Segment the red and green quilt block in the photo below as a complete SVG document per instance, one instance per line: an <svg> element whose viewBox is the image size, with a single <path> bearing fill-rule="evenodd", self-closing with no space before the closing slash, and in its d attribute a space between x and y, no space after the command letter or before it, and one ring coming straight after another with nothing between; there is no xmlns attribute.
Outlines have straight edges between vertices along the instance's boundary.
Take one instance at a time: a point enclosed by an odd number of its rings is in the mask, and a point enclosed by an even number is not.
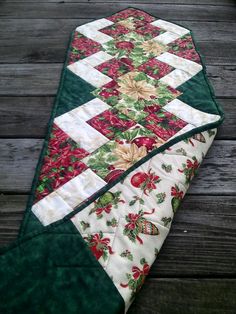
<svg viewBox="0 0 236 314"><path fill-rule="evenodd" d="M87 167L81 160L89 154L75 142L64 132L60 128L54 125L53 126L46 153L43 162L43 164L39 179L38 186L37 185L35 200L38 201L52 192L57 189L64 184L87 169Z"/></svg>
<svg viewBox="0 0 236 314"><path fill-rule="evenodd" d="M152 77L157 80L163 77L175 69L169 65L154 58L152 58L145 63L138 67L138 70L144 72L148 75Z"/></svg>
<svg viewBox="0 0 236 314"><path fill-rule="evenodd" d="M102 29L99 31L101 32L114 38L115 38L123 34L126 34L130 32L130 29L129 29L122 25L118 23L115 23Z"/></svg>
<svg viewBox="0 0 236 314"><path fill-rule="evenodd" d="M132 32L122 35L118 37L114 40L112 40L103 45L104 50L109 54L114 56L119 59L124 57L129 59L134 67L137 67L146 62L150 59L158 56L168 49L167 47L153 39L146 40L146 36L133 31Z"/></svg>
<svg viewBox="0 0 236 314"><path fill-rule="evenodd" d="M134 17L134 18L144 22L149 23L155 20L155 18L147 13L137 9L131 8L130 8L114 14L109 17L106 18L114 23L123 20L124 20L130 17Z"/></svg>
<svg viewBox="0 0 236 314"><path fill-rule="evenodd" d="M168 52L169 52L180 57L199 63L200 63L200 58L197 52L196 52L194 44L190 35L188 34L184 36L180 38L179 38L173 42L168 45L169 47Z"/></svg>
<svg viewBox="0 0 236 314"><path fill-rule="evenodd" d="M147 129L152 130L157 136L166 141L172 137L179 131L187 125L187 122L184 121L180 119L171 113L163 110L163 109L155 113L152 113L148 116L142 121L140 121L140 124L144 125Z"/></svg>
<svg viewBox="0 0 236 314"><path fill-rule="evenodd" d="M69 58L69 62L67 63L71 64L77 61L85 58L92 55L97 52L101 50L101 45L97 42L83 35L78 32L75 32L72 41L70 49Z"/></svg>
<svg viewBox="0 0 236 314"><path fill-rule="evenodd" d="M129 117L122 113L114 109L110 109L112 110L107 110L87 121L88 124L90 125L105 136L109 138L110 139L114 139L114 137L130 128L136 124L135 122L129 119Z"/></svg>
<svg viewBox="0 0 236 314"><path fill-rule="evenodd" d="M83 158L83 162L99 176L107 182L111 182L118 178L124 171L128 169L138 161L142 158L146 156L149 152L156 148L161 146L164 142L162 138L158 137L152 130L149 130L141 125L136 124L130 128L126 131L117 133L115 138L99 148L93 153L84 159Z"/></svg>
<svg viewBox="0 0 236 314"><path fill-rule="evenodd" d="M126 74L118 78L117 81L118 84L117 89L121 94L120 99L125 96L127 101L127 98L131 99L135 102L144 100L147 105L155 103L160 105L164 105L168 102L172 100L181 94L180 92L162 83L155 79L153 79L144 72L133 71Z"/></svg>
<svg viewBox="0 0 236 314"><path fill-rule="evenodd" d="M120 93L118 90L119 86L117 82L114 80L113 80L108 83L104 85L100 88L95 89L92 93L95 96L99 98L108 104L108 105L113 106L118 103L118 102L121 98Z"/></svg>
<svg viewBox="0 0 236 314"><path fill-rule="evenodd" d="M102 73L114 79L118 78L120 76L133 70L133 66L122 62L120 60L114 59L112 59L99 65L95 67L98 70Z"/></svg>
<svg viewBox="0 0 236 314"><path fill-rule="evenodd" d="M158 27L154 26L150 24L146 24L142 26L141 26L135 30L135 32L143 36L146 40L151 39L165 32L165 31Z"/></svg>

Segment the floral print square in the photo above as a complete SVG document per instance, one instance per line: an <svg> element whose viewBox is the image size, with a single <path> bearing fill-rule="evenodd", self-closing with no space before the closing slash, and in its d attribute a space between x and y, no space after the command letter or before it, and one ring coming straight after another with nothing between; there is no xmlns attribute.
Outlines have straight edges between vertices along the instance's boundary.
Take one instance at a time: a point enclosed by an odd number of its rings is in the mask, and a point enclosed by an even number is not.
<svg viewBox="0 0 236 314"><path fill-rule="evenodd" d="M38 185L36 191L36 201L38 201L46 196L56 189L57 189L64 184L87 169L87 167L81 160L86 156L90 154L84 150L85 149L80 148L78 144L71 139L68 135L55 125L54 124L49 141L47 150L43 161L43 165L41 171Z"/></svg>
<svg viewBox="0 0 236 314"><path fill-rule="evenodd" d="M143 72L157 80L163 77L175 69L169 65L154 58L152 58L145 63L141 65L138 69Z"/></svg>
<svg viewBox="0 0 236 314"><path fill-rule="evenodd" d="M143 36L146 40L151 39L165 32L165 31L158 27L154 26L150 24L146 24L144 25L139 27L134 31L137 33Z"/></svg>
<svg viewBox="0 0 236 314"><path fill-rule="evenodd" d="M105 136L110 139L112 139L119 134L123 132L136 124L135 122L129 119L129 117L124 114L123 113L113 109L114 110L107 110L87 121L87 123L91 125L94 128Z"/></svg>
<svg viewBox="0 0 236 314"><path fill-rule="evenodd" d="M144 72L135 72L131 72L119 77L100 88L93 91L93 95L101 99L121 112L137 122L146 117L149 113L156 112L158 109L177 97L182 93L150 77Z"/></svg>
<svg viewBox="0 0 236 314"><path fill-rule="evenodd" d="M101 32L114 38L115 38L123 34L126 34L131 31L130 30L121 24L117 23L113 24L109 26L99 30Z"/></svg>
<svg viewBox="0 0 236 314"><path fill-rule="evenodd" d="M157 138L153 133L141 126L137 125L126 131L118 135L115 139L107 143L98 149L93 153L87 157L83 159L84 163L106 182L112 182L121 176L124 172L141 159L147 155L148 149L152 149L159 144ZM146 141L141 138L145 136ZM148 136L151 140L146 140Z"/></svg>
<svg viewBox="0 0 236 314"><path fill-rule="evenodd" d="M99 65L95 67L98 70L102 73L114 79L115 79L120 76L133 70L133 66L122 62L120 60L114 59L112 59Z"/></svg>
<svg viewBox="0 0 236 314"><path fill-rule="evenodd" d="M135 30L135 29L144 25L147 23L144 19L140 19L133 17L128 17L128 18L118 21L117 24L121 25L126 28L130 30Z"/></svg>
<svg viewBox="0 0 236 314"><path fill-rule="evenodd" d="M196 52L194 44L190 35L188 34L176 40L168 45L169 47L168 52L169 52L178 56L195 62L200 63L200 58L197 52Z"/></svg>
<svg viewBox="0 0 236 314"><path fill-rule="evenodd" d="M166 141L167 140L173 136L184 127L188 124L174 115L173 114L162 109L163 110L160 110L156 113L152 113L148 116L142 121L140 121L140 124L144 125L146 128L154 132L157 136Z"/></svg>
<svg viewBox="0 0 236 314"><path fill-rule="evenodd" d="M167 46L165 46L153 39L147 40L146 37L133 31L131 32L120 36L115 39L110 41L103 45L103 47L107 53L114 56L119 59L124 58L128 58L131 60L133 67L137 67L146 62L151 58L158 56L167 50Z"/></svg>
<svg viewBox="0 0 236 314"><path fill-rule="evenodd" d="M91 93L94 95L94 96L99 98L108 104L108 105L113 106L118 103L118 102L121 98L120 93L118 90L119 86L117 82L114 80L112 80L112 81L104 85L100 88L98 88Z"/></svg>
<svg viewBox="0 0 236 314"><path fill-rule="evenodd" d="M69 62L67 63L71 64L87 57L101 50L101 45L97 42L93 41L93 40L88 38L76 31L73 38L69 55Z"/></svg>
<svg viewBox="0 0 236 314"><path fill-rule="evenodd" d="M141 11L137 9L131 8L129 8L120 12L116 13L109 17L107 17L107 19L113 22L117 22L121 20L123 20L130 17L131 16L135 17L135 18L148 23L152 22L156 19L154 17L145 12Z"/></svg>

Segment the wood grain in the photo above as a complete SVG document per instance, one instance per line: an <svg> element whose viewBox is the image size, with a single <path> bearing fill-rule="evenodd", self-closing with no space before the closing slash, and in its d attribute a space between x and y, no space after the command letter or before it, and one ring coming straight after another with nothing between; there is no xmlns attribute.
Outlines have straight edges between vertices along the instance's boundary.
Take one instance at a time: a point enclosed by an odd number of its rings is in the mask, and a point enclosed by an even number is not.
<svg viewBox="0 0 236 314"><path fill-rule="evenodd" d="M123 0L121 1L117 0L111 1L113 0L81 0L77 1L73 0L64 0L61 2L65 3L69 2L70 3L92 3L96 4L103 3L122 3L122 2L127 4L127 6L130 5L138 3L149 5L150 4L156 4L156 5L163 4L179 4L183 5L185 4L190 5L188 4L202 5L202 6L206 5L227 6L231 6L235 4L235 0L224 0L222 3L222 0L201 0L196 3L196 1L192 0L159 0L157 4L156 0L146 0L148 1L142 0L129 0L128 2ZM38 0L6 0L4 1L8 3L11 2L38 2ZM58 2L58 0L41 0L40 3L44 2L49 3Z"/></svg>
<svg viewBox="0 0 236 314"><path fill-rule="evenodd" d="M127 2L111 3L68 3L61 1L62 2L51 3L39 2L35 3L29 2L5 2L1 4L0 18L4 18L70 18L100 18L111 15L111 13L127 8L128 4ZM144 10L153 15L165 19L169 19L174 21L183 19L194 21L235 21L235 6L220 6L220 7L213 5L187 5L165 4L150 4L146 5L146 3L138 4L135 3L135 7Z"/></svg>
<svg viewBox="0 0 236 314"><path fill-rule="evenodd" d="M191 314L234 314L236 306L235 292L236 288L236 283L235 279L191 279L173 278L154 279L153 278L147 280L137 297L135 302L127 314Z"/></svg>

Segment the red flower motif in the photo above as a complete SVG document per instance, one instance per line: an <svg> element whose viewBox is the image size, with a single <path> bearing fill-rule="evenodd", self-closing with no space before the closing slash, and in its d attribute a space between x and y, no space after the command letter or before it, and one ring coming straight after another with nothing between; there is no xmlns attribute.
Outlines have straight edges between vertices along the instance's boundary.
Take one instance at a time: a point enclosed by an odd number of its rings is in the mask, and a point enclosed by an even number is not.
<svg viewBox="0 0 236 314"><path fill-rule="evenodd" d="M117 111L115 110L107 110L87 121L87 123L104 135L110 139L113 139L115 135L118 131L124 131L135 125L135 122L127 118L127 120L123 119L120 118Z"/></svg>
<svg viewBox="0 0 236 314"><path fill-rule="evenodd" d="M88 241L88 244L92 252L98 261L101 256L103 256L106 260L106 255L104 254L107 250L109 253L110 254L114 254L114 252L112 250L111 246L109 246L110 240L109 238L103 238L103 233L101 232L99 233L97 233L84 238L84 239Z"/></svg>
<svg viewBox="0 0 236 314"><path fill-rule="evenodd" d="M69 64L73 63L77 61L93 54L101 50L101 46L99 43L92 40L88 38L77 32L75 32L73 40L71 44L71 51L69 57Z"/></svg>
<svg viewBox="0 0 236 314"><path fill-rule="evenodd" d="M81 148L65 133L61 129L55 125L53 125L51 136L49 140L47 151L43 161L37 190L36 195L36 201L41 199L70 180L84 171L87 167L84 163L79 161L89 154Z"/></svg>
<svg viewBox="0 0 236 314"><path fill-rule="evenodd" d="M178 118L174 115L166 111L162 110L154 114L151 114L144 119L145 123L144 122L145 127L152 131L159 137L164 140L168 140L169 138L173 136L187 124L186 122Z"/></svg>
<svg viewBox="0 0 236 314"><path fill-rule="evenodd" d="M148 264L146 262L143 266L143 267L141 270L139 267L135 266L132 267L133 276L134 280L138 280L141 276L145 276L143 277L147 276L149 272L150 268ZM144 282L144 277L143 279Z"/></svg>
<svg viewBox="0 0 236 314"><path fill-rule="evenodd" d="M132 16L143 21L147 23L149 23L155 20L155 18L148 14L144 12L137 9L131 8L129 8L115 14L109 17L106 18L109 20L115 22L125 19Z"/></svg>
<svg viewBox="0 0 236 314"><path fill-rule="evenodd" d="M199 165L198 161L196 160L195 159L193 163L192 161L188 159L186 163L187 163L187 168L194 169L198 169Z"/></svg>
<svg viewBox="0 0 236 314"><path fill-rule="evenodd" d="M122 75L132 70L133 68L132 66L124 63L118 60L114 59L113 59L99 65L96 67L95 68L104 74L107 75L112 78L115 79L121 75Z"/></svg>
<svg viewBox="0 0 236 314"><path fill-rule="evenodd" d="M129 213L128 216L128 220L130 221L129 223L125 225L125 228L131 229L132 230L136 228L136 225L138 220L141 216L139 214L135 214Z"/></svg>
<svg viewBox="0 0 236 314"><path fill-rule="evenodd" d="M130 30L120 24L114 24L112 25L107 27L100 30L100 32L101 32L110 36L114 38L115 38L123 34L126 34L131 31Z"/></svg>
<svg viewBox="0 0 236 314"><path fill-rule="evenodd" d="M182 190L181 192L177 186L174 187L171 187L171 196L173 196L179 199L183 199L184 193Z"/></svg>
<svg viewBox="0 0 236 314"><path fill-rule="evenodd" d="M115 44L117 49L121 49L126 50L130 52L134 47L134 44L132 42L126 41L121 41L119 42L118 42Z"/></svg>
<svg viewBox="0 0 236 314"><path fill-rule="evenodd" d="M146 24L144 25L143 25L137 28L135 31L137 33L145 36L146 35L153 37L154 37L158 36L161 32L161 29L158 27L154 26L150 24Z"/></svg>

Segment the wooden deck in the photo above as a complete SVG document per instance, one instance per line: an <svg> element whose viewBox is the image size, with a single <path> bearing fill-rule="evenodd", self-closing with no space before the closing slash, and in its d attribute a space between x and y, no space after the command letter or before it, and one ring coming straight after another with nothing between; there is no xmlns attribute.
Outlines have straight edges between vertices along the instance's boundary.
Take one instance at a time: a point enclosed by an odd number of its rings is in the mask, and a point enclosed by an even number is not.
<svg viewBox="0 0 236 314"><path fill-rule="evenodd" d="M219 131L216 139L175 218L172 229L144 286L129 312L134 314L215 314L236 313L236 228L236 169L235 165L236 145L236 11L233 0L203 0L199 1L187 0L166 0L154 1L150 0L118 1L72 1L1 0L0 5L0 163L1 167L0 182L0 245L10 243L16 238L29 192L36 164L46 131L46 127L56 91L70 33L74 27L97 18L103 17L128 6L139 8L165 19L181 24L193 30L200 50L205 57L208 75L214 87L215 93L226 113L226 119Z"/></svg>

